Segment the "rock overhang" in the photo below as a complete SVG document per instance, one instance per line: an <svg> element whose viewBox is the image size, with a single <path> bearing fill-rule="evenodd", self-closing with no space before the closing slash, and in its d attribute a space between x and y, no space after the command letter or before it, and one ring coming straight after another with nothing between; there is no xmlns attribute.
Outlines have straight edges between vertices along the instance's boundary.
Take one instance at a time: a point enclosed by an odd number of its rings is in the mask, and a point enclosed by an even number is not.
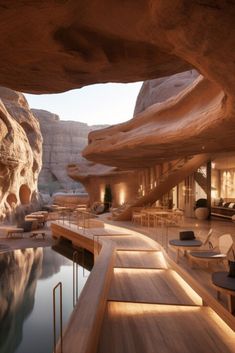
<svg viewBox="0 0 235 353"><path fill-rule="evenodd" d="M181 136L172 132L177 128L169 118L169 124L164 126L169 135L158 133L159 113L158 108L148 122L150 112L138 117L143 121L142 126L135 127L128 141L128 132L114 129L104 131L105 137L98 142L95 136L91 138L92 142L86 150L84 155L91 160L120 167L143 165L142 160L152 163L178 155L209 152L234 149L233 139L234 133L234 105L235 83L233 79L235 71L234 52L230 49L235 47L235 28L234 23L235 7L232 1L190 1L182 0L172 1L160 0L155 2L143 0L135 2L130 0L124 2L101 0L103 1L41 1L21 2L14 0L10 2L6 1L1 3L2 17L0 29L3 39L0 45L1 66L0 71L0 84L16 89L35 93L58 92L100 82L129 82L171 75L194 67L202 74L210 92L206 94L207 103L204 99L204 112L198 107L203 98L199 89L191 90L191 103L185 108L182 103L175 119L179 119L178 130L183 126ZM193 124L185 130L186 124L190 122L194 115ZM125 123L130 128L132 123ZM179 108L179 100L175 103ZM109 136L114 133L119 136ZM147 133L148 141L144 138Z"/></svg>

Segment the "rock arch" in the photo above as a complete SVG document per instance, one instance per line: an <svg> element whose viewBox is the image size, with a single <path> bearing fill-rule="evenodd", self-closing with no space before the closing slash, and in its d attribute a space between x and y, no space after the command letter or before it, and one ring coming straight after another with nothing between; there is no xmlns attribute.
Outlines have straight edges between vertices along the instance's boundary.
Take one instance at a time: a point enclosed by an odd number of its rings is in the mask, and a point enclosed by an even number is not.
<svg viewBox="0 0 235 353"><path fill-rule="evenodd" d="M30 202L31 191L29 187L27 186L29 185L23 184L22 184L19 190L19 196L21 204L26 205L24 204L29 204Z"/></svg>

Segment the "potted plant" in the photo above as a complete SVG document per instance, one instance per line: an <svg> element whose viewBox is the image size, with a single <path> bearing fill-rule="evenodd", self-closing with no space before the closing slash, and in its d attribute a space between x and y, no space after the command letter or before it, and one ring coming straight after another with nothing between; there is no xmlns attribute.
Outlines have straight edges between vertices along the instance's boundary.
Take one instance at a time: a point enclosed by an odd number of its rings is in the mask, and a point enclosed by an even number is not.
<svg viewBox="0 0 235 353"><path fill-rule="evenodd" d="M109 184L105 186L104 201L105 208L105 212L108 212L112 204L112 192L111 187Z"/></svg>
<svg viewBox="0 0 235 353"><path fill-rule="evenodd" d="M209 211L207 201L207 199L202 198L197 200L195 206L195 210L194 208L196 218L200 220L205 220L207 219L209 215Z"/></svg>

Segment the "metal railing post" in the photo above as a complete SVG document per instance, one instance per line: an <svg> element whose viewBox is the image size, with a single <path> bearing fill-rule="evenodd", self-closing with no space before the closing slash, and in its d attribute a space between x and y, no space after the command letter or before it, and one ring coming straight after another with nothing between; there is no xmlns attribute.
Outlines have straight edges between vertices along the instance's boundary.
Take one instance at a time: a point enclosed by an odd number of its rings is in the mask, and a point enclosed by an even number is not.
<svg viewBox="0 0 235 353"><path fill-rule="evenodd" d="M78 263L77 265L78 259L78 253L79 252L75 251L73 253L73 306L75 307L76 304L78 300Z"/></svg>
<svg viewBox="0 0 235 353"><path fill-rule="evenodd" d="M55 298L56 290L59 286L60 292L60 339L61 353L63 352L63 340L62 333L63 325L63 321L62 302L62 284L60 281L53 289L53 325L54 343L54 353L56 352L56 307Z"/></svg>

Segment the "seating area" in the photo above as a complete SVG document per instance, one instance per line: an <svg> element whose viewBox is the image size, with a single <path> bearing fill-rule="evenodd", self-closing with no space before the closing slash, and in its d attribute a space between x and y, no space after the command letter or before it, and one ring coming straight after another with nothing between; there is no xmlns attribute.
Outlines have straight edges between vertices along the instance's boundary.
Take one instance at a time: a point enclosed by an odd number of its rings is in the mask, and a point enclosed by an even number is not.
<svg viewBox="0 0 235 353"><path fill-rule="evenodd" d="M180 233L178 239L170 239L168 243L170 252L176 252L176 262L180 264L184 268L199 280L201 280L206 274L210 276L210 285L217 290L217 298L220 302L224 300L220 295L220 293L224 293L227 298L228 308L233 315L235 312L235 262L234 239L229 233L214 237L213 236L213 231L211 228L208 233L202 237L196 236L193 240L191 236L187 239L181 239ZM180 253L182 253L183 257L179 257ZM180 232L183 233L195 233L191 232Z"/></svg>
<svg viewBox="0 0 235 353"><path fill-rule="evenodd" d="M181 224L183 220L184 216L184 212L178 209L165 209L162 207L151 207L149 208L134 208L132 212L132 222L133 224L142 226L146 227L171 226L173 225L176 226Z"/></svg>
<svg viewBox="0 0 235 353"><path fill-rule="evenodd" d="M206 262L207 266L208 266L210 262L222 262L228 259L228 255L231 250L232 250L233 244L233 240L230 234L224 234L219 237L217 246L213 246L213 248L208 250L202 251L190 251L189 254L189 260L192 265L194 261L199 263Z"/></svg>
<svg viewBox="0 0 235 353"><path fill-rule="evenodd" d="M235 214L235 202L220 202L222 203L218 203L218 205L213 205L211 209L211 211L212 215L218 217L228 219L232 219L232 218Z"/></svg>
<svg viewBox="0 0 235 353"><path fill-rule="evenodd" d="M181 251L185 256L186 252L186 251L197 250L205 250L210 248L210 243L211 245L210 239L214 230L210 229L204 241L203 240L199 238L195 238L194 233L192 232L180 232L180 239L173 239L169 241L169 246L175 250L176 250L177 254L176 260L177 264L179 261L179 256ZM193 236L188 236L188 238L187 239L187 234L189 235L193 234Z"/></svg>

